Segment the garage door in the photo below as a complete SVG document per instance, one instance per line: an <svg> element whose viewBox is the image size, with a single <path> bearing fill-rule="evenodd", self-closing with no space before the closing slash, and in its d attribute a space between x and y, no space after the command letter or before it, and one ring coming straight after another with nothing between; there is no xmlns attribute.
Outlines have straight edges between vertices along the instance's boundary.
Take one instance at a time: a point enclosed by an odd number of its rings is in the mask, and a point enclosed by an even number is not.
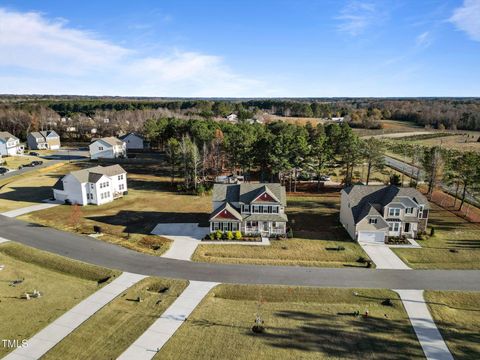
<svg viewBox="0 0 480 360"><path fill-rule="evenodd" d="M382 230L382 232L367 232L363 231L365 232L359 232L358 235L358 241L364 243L369 243L384 244L385 234Z"/></svg>

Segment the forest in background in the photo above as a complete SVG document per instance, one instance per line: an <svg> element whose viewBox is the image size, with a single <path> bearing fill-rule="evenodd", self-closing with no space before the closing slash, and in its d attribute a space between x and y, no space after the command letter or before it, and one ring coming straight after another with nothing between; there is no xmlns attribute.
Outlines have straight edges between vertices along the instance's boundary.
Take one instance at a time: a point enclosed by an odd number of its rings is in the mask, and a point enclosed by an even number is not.
<svg viewBox="0 0 480 360"><path fill-rule="evenodd" d="M86 140L92 135L93 128L96 136L118 135L130 131L141 131L146 121L150 119L166 118L219 120L232 113L236 114L239 120L256 119L264 123L274 120L273 116L330 119L334 117L342 117L352 127L374 129L383 127L380 120L387 119L412 122L423 127L458 130L480 130L480 98L362 98L276 99L186 99L164 98L131 98L75 96L3 95L0 99L0 130L10 132L23 139L29 131L52 128L63 136Z"/></svg>

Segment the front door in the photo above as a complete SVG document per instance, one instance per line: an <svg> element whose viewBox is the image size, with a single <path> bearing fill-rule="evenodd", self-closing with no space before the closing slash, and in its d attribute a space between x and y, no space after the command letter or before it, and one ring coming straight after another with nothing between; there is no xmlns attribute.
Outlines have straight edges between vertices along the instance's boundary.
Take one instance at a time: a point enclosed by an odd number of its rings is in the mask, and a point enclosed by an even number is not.
<svg viewBox="0 0 480 360"><path fill-rule="evenodd" d="M263 222L263 232L264 232L268 233L269 231L269 223L267 222Z"/></svg>
<svg viewBox="0 0 480 360"><path fill-rule="evenodd" d="M410 223L405 223L404 228L404 232L409 233L410 231Z"/></svg>

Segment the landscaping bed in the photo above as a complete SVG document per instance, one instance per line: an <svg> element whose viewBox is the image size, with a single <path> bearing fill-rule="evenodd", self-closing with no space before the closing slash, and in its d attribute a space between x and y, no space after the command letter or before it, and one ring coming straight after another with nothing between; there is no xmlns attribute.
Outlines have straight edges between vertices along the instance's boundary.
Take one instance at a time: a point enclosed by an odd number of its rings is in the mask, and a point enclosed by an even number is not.
<svg viewBox="0 0 480 360"><path fill-rule="evenodd" d="M0 272L0 330L1 338L21 341L31 337L87 297L99 289L121 272L115 271L69 259L21 245L9 242L0 245L0 264L5 266ZM41 297L28 300L20 299L26 292L31 293L35 290L41 293ZM0 344L0 357L4 356L13 349L4 347ZM16 280L16 285L12 282Z"/></svg>
<svg viewBox="0 0 480 360"><path fill-rule="evenodd" d="M341 358L356 359L423 359L424 355L397 294L388 290L326 289L303 287L244 285L219 285L211 291L174 335L153 359L177 359L180 353L182 359L335 359ZM252 328L259 322L264 329L262 333L255 333ZM390 299L391 306L383 305L386 299ZM363 316L368 310L368 317Z"/></svg>

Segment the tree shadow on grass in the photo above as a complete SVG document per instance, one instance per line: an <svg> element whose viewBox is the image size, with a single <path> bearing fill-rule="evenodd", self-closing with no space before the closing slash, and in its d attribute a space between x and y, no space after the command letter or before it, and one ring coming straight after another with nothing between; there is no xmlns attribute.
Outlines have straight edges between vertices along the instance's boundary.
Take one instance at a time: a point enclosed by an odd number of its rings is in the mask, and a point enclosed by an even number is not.
<svg viewBox="0 0 480 360"><path fill-rule="evenodd" d="M93 216L87 217L87 219L115 226L125 226L124 233L131 233L150 234L154 227L159 223L198 223L202 226L208 226L209 213L192 213L170 212L138 211L131 211L123 210L113 215L103 216Z"/></svg>

